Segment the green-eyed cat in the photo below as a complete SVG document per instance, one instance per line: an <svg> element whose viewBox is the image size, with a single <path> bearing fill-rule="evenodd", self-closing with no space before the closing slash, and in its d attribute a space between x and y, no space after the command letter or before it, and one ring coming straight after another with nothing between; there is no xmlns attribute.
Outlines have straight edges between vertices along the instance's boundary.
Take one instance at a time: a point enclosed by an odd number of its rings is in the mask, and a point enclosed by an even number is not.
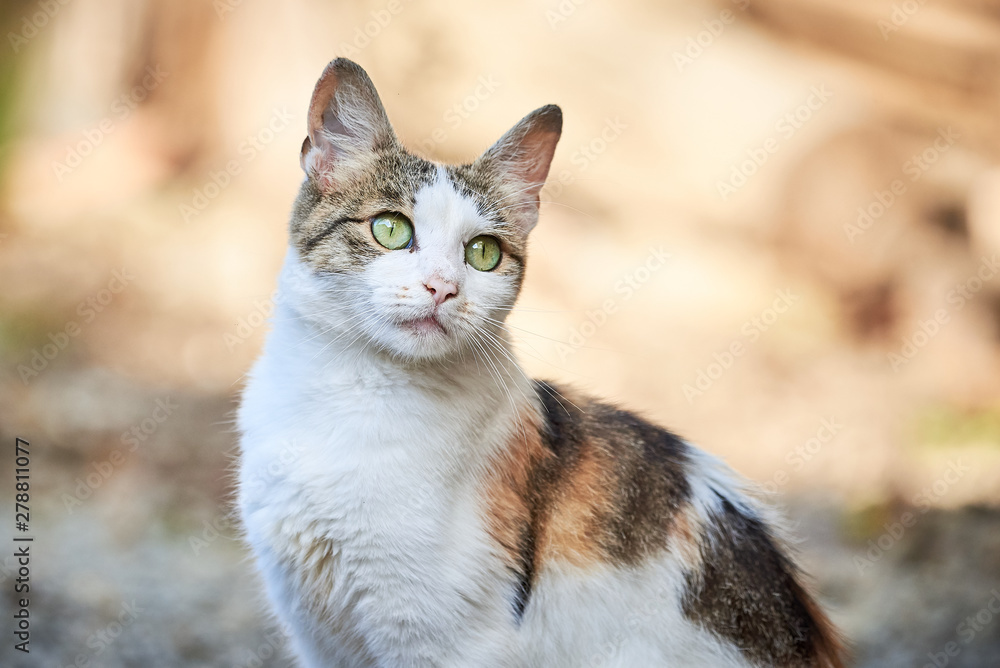
<svg viewBox="0 0 1000 668"><path fill-rule="evenodd" d="M522 287L528 235L538 220L539 195L561 132L561 112L555 105L534 110L472 164L438 165L406 151L397 139L370 79L358 65L339 58L327 67L313 93L300 163L307 174L292 214L288 249L272 333L246 387L239 419L242 436L240 511L275 611L289 627L300 662L308 667L627 668L732 666L841 667L839 637L804 587L767 511L747 495L740 479L719 461L636 415L551 384L527 379L514 358L504 322Z"/></svg>

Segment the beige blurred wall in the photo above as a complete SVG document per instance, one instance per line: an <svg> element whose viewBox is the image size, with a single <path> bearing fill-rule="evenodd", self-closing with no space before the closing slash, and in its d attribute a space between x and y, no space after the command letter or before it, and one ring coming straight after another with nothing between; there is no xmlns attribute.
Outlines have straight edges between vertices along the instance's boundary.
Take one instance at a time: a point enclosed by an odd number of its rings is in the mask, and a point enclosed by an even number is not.
<svg viewBox="0 0 1000 668"><path fill-rule="evenodd" d="M17 137L8 147L2 192L0 267L5 317L20 334L3 349L8 382L23 362L123 269L135 278L74 338L72 364L101 366L138 383L176 385L218 394L235 393L267 330L261 324L284 250L285 222L300 179L298 156L312 84L328 60L346 54L367 68L404 143L437 160L470 161L526 112L551 101L562 105L566 122L532 248L522 308L510 321L526 366L534 374L570 382L658 418L778 491L822 491L858 504L913 493L939 479L956 457L973 463L974 471L934 502L948 506L1000 497L998 321L1000 276L988 278L960 307L948 297L975 277L998 247L997 158L993 69L1000 47L996 2L938 3L893 24L892 3L773 0L754 2L406 2L103 2L76 0L60 8L18 52ZM849 231L886 191L894 199L860 236ZM891 358L916 338L926 342L894 370ZM942 308L947 316L931 336L919 334ZM940 437L941 425L957 425L958 438ZM29 393L45 386L45 372L25 386ZM917 179L910 160L926 154ZM89 152L66 171L77 148Z"/></svg>

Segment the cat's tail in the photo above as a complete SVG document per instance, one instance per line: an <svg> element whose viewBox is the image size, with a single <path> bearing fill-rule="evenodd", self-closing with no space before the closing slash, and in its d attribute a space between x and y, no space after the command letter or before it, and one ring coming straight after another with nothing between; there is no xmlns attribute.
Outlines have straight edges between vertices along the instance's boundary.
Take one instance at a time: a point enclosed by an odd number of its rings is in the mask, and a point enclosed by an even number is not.
<svg viewBox="0 0 1000 668"><path fill-rule="evenodd" d="M803 574L792 559L792 552L782 518L760 498L751 485L714 456L692 447L690 476L696 521L700 526L697 565L690 574L683 602L686 615L714 633L731 641L750 657L763 664L799 668L845 668L848 653L845 640L806 586Z"/></svg>

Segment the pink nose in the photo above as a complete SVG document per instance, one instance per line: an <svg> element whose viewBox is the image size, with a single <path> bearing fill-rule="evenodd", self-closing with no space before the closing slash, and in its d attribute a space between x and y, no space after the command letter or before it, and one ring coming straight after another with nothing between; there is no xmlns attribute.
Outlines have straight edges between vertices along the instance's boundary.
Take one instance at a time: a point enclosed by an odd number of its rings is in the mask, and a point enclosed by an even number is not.
<svg viewBox="0 0 1000 668"><path fill-rule="evenodd" d="M435 275L425 282L425 286L434 298L436 305L440 305L449 298L457 294L458 288L454 283L446 282Z"/></svg>

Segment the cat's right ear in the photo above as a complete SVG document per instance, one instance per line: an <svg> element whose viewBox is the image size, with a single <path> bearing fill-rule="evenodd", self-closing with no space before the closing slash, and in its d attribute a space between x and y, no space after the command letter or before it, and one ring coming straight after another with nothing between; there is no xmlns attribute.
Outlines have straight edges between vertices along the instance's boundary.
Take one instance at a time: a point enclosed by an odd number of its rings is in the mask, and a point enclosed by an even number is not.
<svg viewBox="0 0 1000 668"><path fill-rule="evenodd" d="M359 171L367 167L378 148L396 143L396 138L374 85L364 70L354 62L344 58L338 58L327 65L314 90L308 113L308 135L303 144L299 161L308 178L313 179L322 191L334 189Z"/></svg>

